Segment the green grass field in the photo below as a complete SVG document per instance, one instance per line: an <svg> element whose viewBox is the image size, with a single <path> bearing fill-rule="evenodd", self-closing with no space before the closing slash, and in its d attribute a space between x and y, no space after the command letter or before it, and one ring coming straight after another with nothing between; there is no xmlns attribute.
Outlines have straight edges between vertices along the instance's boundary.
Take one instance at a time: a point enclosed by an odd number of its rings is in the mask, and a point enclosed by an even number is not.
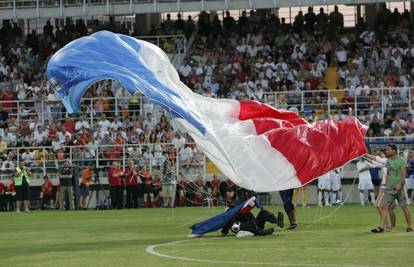
<svg viewBox="0 0 414 267"><path fill-rule="evenodd" d="M36 211L29 214L0 213L0 266L142 266L213 266L217 265L234 266L266 265L281 266L414 266L414 234L405 232L405 222L399 208L397 222L398 228L395 233L371 234L368 229L377 225L377 214L374 208L349 205L339 208L298 208L299 229L292 231L279 231L269 237L237 238L233 236L218 238L219 232L213 233L203 238L188 238L190 225L223 211L222 207L210 208L143 209L135 210L62 212L56 211ZM152 245L161 245L153 247L153 252L160 254L156 257L145 250ZM267 207L273 211L281 207ZM174 258L166 258L161 255L167 255Z"/></svg>

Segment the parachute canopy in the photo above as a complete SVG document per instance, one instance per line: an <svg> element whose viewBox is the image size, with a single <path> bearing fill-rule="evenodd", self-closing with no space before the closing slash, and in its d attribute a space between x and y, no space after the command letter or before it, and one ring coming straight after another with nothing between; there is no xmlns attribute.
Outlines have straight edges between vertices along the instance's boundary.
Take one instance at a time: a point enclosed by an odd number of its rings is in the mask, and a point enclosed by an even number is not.
<svg viewBox="0 0 414 267"><path fill-rule="evenodd" d="M299 187L327 172L343 165L349 161L366 153L364 138L366 128L354 116L342 121L318 121L311 124L293 112L275 109L267 105L254 101L239 101L227 99L215 99L201 96L192 92L187 86L180 81L178 74L163 51L153 44L124 35L101 31L89 36L78 39L70 43L57 52L48 62L47 75L51 86L56 90L68 112L76 112L80 110L80 99L90 85L99 80L108 79L115 79L132 94L139 92L169 111L176 124L184 131L191 135L197 145L224 174L241 187L258 192L266 192Z"/></svg>

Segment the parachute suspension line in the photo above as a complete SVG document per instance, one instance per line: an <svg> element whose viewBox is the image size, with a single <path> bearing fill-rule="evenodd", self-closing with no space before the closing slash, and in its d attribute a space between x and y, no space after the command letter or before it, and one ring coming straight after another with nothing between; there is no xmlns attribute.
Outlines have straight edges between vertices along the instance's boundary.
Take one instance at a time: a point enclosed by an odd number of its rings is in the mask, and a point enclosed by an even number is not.
<svg viewBox="0 0 414 267"><path fill-rule="evenodd" d="M201 195L203 201L200 203L188 198L184 194L184 199L189 203L197 205L197 204L201 204L206 203L208 207L212 206L212 204L214 200L220 205L224 205L227 203L216 198L207 190L203 188L201 188L197 186L199 188L193 188L189 185L186 185L184 189L185 191L190 193L194 195L199 192ZM165 106L159 101L157 101L153 99L149 100L149 101L159 105L164 108L165 111L169 114L171 119L170 121L170 125L175 129L180 129L173 118L172 112L171 108ZM175 181L176 181L177 186L179 182L177 179L178 174ZM177 157L179 156L177 150ZM174 195L174 199L175 201L175 197ZM205 176L204 179L206 178Z"/></svg>
<svg viewBox="0 0 414 267"><path fill-rule="evenodd" d="M329 219L342 208L343 205L339 205L327 215L326 216L322 216L322 209L324 208L319 208L320 213L319 214L319 218L314 220L311 224L306 227L306 229L310 228L323 221ZM345 204L351 195L353 193L356 182L357 179L353 179L353 181L350 187L350 189L347 193L344 200L343 201Z"/></svg>

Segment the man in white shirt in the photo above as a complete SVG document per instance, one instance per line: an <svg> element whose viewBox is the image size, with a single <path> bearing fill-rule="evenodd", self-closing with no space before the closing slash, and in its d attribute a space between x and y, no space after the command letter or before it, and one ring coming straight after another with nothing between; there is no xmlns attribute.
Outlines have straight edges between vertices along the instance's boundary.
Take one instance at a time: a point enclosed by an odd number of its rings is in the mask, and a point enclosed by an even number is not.
<svg viewBox="0 0 414 267"><path fill-rule="evenodd" d="M320 207L327 206L331 206L330 202L329 201L329 193L331 189L331 185L330 172L328 172L318 178L318 191L317 195L318 199L318 206Z"/></svg>
<svg viewBox="0 0 414 267"><path fill-rule="evenodd" d="M360 203L361 205L365 205L365 197L364 192L368 190L371 200L371 202L374 206L375 202L375 195L373 189L374 189L371 178L370 172L369 170L374 167L372 164L363 158L362 158L358 161L357 166L358 175L359 179L358 184L358 188L360 191Z"/></svg>
<svg viewBox="0 0 414 267"><path fill-rule="evenodd" d="M102 114L101 118L98 123L99 127L100 125L104 131L108 131L107 130L110 126L110 121L106 119L106 115L104 114Z"/></svg>
<svg viewBox="0 0 414 267"><path fill-rule="evenodd" d="M78 131L82 129L89 129L90 127L89 123L85 118L83 115L81 115L79 121L76 122L75 126L75 130Z"/></svg>
<svg viewBox="0 0 414 267"><path fill-rule="evenodd" d="M184 58L183 63L179 68L179 72L184 78L188 77L191 72L192 68L191 67L188 63L187 59L185 59Z"/></svg>
<svg viewBox="0 0 414 267"><path fill-rule="evenodd" d="M154 117L153 119L152 113L148 112L146 115L146 119L143 122L143 126L144 130L147 126L151 129L154 129L157 123L157 121Z"/></svg>
<svg viewBox="0 0 414 267"><path fill-rule="evenodd" d="M109 127L113 129L115 130L113 131L117 131L120 127L121 129L123 125L121 121L118 121L120 120L116 117L115 116L113 122L111 122Z"/></svg>
<svg viewBox="0 0 414 267"><path fill-rule="evenodd" d="M186 142L184 137L182 136L180 132L177 132L171 143L172 143L177 150L183 147L185 143Z"/></svg>
<svg viewBox="0 0 414 267"><path fill-rule="evenodd" d="M181 148L181 149L179 152L179 157L180 163L183 167L188 169L191 167L193 158L193 152L190 146L188 145L184 146L186 147Z"/></svg>

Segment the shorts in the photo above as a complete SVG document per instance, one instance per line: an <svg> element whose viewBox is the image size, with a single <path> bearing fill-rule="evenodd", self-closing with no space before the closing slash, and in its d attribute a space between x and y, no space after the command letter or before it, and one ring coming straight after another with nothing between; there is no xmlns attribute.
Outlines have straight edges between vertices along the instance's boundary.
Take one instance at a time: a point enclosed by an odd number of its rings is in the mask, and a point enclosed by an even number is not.
<svg viewBox="0 0 414 267"><path fill-rule="evenodd" d="M382 180L380 179L371 179L371 183L372 181L373 186L377 187L381 186L381 184Z"/></svg>
<svg viewBox="0 0 414 267"><path fill-rule="evenodd" d="M89 187L84 184L81 184L80 187L80 196L86 197L89 196Z"/></svg>
<svg viewBox="0 0 414 267"><path fill-rule="evenodd" d="M414 178L411 174L407 179L406 177L406 183L407 189L414 189Z"/></svg>
<svg viewBox="0 0 414 267"><path fill-rule="evenodd" d="M332 191L339 191L341 188L341 179L339 175L333 175L332 177L331 175L330 182L330 187Z"/></svg>
<svg viewBox="0 0 414 267"><path fill-rule="evenodd" d="M373 184L370 178L359 178L358 187L359 190L373 190Z"/></svg>
<svg viewBox="0 0 414 267"><path fill-rule="evenodd" d="M382 205L383 198L384 194L384 190L382 189L381 189L378 194L376 198L375 207L380 208ZM390 208L395 208L395 201L393 201L393 202L390 206Z"/></svg>
<svg viewBox="0 0 414 267"><path fill-rule="evenodd" d="M26 185L21 185L23 186L15 186L16 198L17 201L29 201L30 199L30 186Z"/></svg>
<svg viewBox="0 0 414 267"><path fill-rule="evenodd" d="M331 190L331 181L329 173L324 175L319 177L318 180L318 189L321 190Z"/></svg>
<svg viewBox="0 0 414 267"><path fill-rule="evenodd" d="M175 193L175 186L172 184L168 184L170 185L162 185L162 189L160 194L162 198L163 197L174 197Z"/></svg>
<svg viewBox="0 0 414 267"><path fill-rule="evenodd" d="M398 191L393 189L387 188L383 190L384 194L382 198L381 205L383 207L391 207L395 204L395 200L397 200L400 206L407 206L408 204L408 199L406 190L405 186Z"/></svg>

